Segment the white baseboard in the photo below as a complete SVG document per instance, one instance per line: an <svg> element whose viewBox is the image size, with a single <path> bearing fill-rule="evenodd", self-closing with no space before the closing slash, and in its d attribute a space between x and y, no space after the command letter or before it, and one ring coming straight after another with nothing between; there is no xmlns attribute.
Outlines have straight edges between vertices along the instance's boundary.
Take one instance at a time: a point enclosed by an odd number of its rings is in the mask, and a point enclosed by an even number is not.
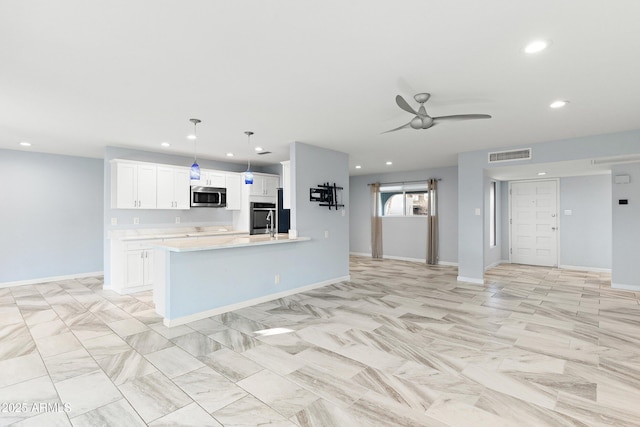
<svg viewBox="0 0 640 427"><path fill-rule="evenodd" d="M405 261L412 262L425 263L426 265L426 260L421 258L400 257L396 256L383 255L382 259L388 259ZM439 261L437 265L452 266L458 266L458 263L454 262L443 261ZM357 256L367 257L371 258L371 254L368 253L350 252L350 255Z"/></svg>
<svg viewBox="0 0 640 427"><path fill-rule="evenodd" d="M561 269L574 270L583 271L587 271L600 272L611 273L611 269L603 268L587 267L583 266L563 265L559 265L560 270Z"/></svg>
<svg viewBox="0 0 640 427"><path fill-rule="evenodd" d="M0 288L5 288L10 287L27 285L40 284L58 281L66 280L96 276L100 276L104 274L103 270L97 272L83 273L70 275L46 277L35 279L24 280L22 281L6 282L0 283Z"/></svg>
<svg viewBox="0 0 640 427"><path fill-rule="evenodd" d="M163 324L168 327L181 325L206 318L258 304L285 297L291 295L311 290L332 284L350 280L351 276L348 275L301 287L281 292L260 297L246 301L217 308L173 319L164 319Z"/></svg>
<svg viewBox="0 0 640 427"><path fill-rule="evenodd" d="M499 260L495 262L490 264L489 265L484 267L484 271L486 271L499 265L506 263L508 263L508 261L503 260Z"/></svg>
<svg viewBox="0 0 640 427"><path fill-rule="evenodd" d="M614 289L626 290L633 291L640 291L640 285L632 285L613 283L612 281L611 286Z"/></svg>
<svg viewBox="0 0 640 427"><path fill-rule="evenodd" d="M466 282L477 284L484 284L484 279L480 279L472 278L461 276L457 276L457 281Z"/></svg>
<svg viewBox="0 0 640 427"><path fill-rule="evenodd" d="M354 252L350 252L349 255L359 256L364 257L371 257L371 253L364 253Z"/></svg>

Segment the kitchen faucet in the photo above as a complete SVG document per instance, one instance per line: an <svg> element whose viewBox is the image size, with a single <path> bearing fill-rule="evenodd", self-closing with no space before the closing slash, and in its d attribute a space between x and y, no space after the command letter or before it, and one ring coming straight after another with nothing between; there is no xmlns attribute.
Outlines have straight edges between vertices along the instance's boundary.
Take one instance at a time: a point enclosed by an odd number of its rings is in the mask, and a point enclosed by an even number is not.
<svg viewBox="0 0 640 427"><path fill-rule="evenodd" d="M269 231L270 237L274 237L275 236L274 219L273 210L269 210L266 219L268 221L269 227Z"/></svg>

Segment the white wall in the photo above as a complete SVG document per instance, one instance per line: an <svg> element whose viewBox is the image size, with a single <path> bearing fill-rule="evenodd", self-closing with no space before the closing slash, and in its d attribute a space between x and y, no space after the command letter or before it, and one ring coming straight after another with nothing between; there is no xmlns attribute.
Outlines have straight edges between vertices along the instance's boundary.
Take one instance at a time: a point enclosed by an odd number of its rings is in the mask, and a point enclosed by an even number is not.
<svg viewBox="0 0 640 427"><path fill-rule="evenodd" d="M612 252L613 256L612 267L612 287L640 290L640 163L614 165L612 169L612 181L619 175L628 175L630 179L630 184L612 184L612 203L613 231ZM621 199L627 199L629 204L625 205L618 204Z"/></svg>
<svg viewBox="0 0 640 427"><path fill-rule="evenodd" d="M95 159L7 150L0 150L0 283L28 281L53 277L99 272L103 270L103 249L102 245L103 227L103 161Z"/></svg>
<svg viewBox="0 0 640 427"><path fill-rule="evenodd" d="M440 178L438 185L439 243L439 262L452 263L457 262L458 243L457 200L458 185L457 180L457 168L453 166L445 168L437 168L406 172L364 175L350 177L350 229L349 244L351 253L371 254L371 229L370 212L371 208L370 188L368 184L376 182L390 182L425 181L430 178ZM403 218L384 217L383 222L383 256L425 260L427 232L426 218L411 217Z"/></svg>
<svg viewBox="0 0 640 427"><path fill-rule="evenodd" d="M560 267L580 267L588 269L611 269L612 249L612 234L611 175L601 175L569 177L560 179L560 220L559 224L560 242ZM564 212L568 210L572 211L570 215Z"/></svg>

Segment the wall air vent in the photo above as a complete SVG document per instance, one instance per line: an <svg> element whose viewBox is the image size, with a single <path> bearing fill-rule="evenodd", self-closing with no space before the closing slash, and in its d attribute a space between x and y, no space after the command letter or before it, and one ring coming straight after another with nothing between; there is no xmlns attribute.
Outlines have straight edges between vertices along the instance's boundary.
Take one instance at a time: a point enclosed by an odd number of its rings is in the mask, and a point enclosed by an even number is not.
<svg viewBox="0 0 640 427"><path fill-rule="evenodd" d="M497 152L490 152L488 156L488 163L503 162L521 160L531 160L531 148L526 149L512 150Z"/></svg>

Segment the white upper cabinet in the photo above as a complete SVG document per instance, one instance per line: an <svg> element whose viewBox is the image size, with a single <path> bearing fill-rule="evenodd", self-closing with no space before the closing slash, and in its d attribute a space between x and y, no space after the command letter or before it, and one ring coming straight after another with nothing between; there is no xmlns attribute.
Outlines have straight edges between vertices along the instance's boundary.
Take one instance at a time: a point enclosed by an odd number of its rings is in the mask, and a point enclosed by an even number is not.
<svg viewBox="0 0 640 427"><path fill-rule="evenodd" d="M225 175L226 195L227 199L226 208L228 210L240 210L242 206L242 200L241 193L242 189L241 184L241 175L236 173L228 173Z"/></svg>
<svg viewBox="0 0 640 427"><path fill-rule="evenodd" d="M190 209L190 180L189 169L176 167L164 166L157 166L157 209Z"/></svg>
<svg viewBox="0 0 640 427"><path fill-rule="evenodd" d="M277 189L279 185L279 176L275 175L261 174L254 173L254 181L252 185L250 185L250 195L254 196L277 197Z"/></svg>
<svg viewBox="0 0 640 427"><path fill-rule="evenodd" d="M191 185L224 188L226 184L226 180L225 173L220 171L206 170L201 170L200 180L191 180Z"/></svg>
<svg viewBox="0 0 640 427"><path fill-rule="evenodd" d="M123 209L152 209L156 208L156 200L157 178L156 174L157 168L154 164L127 162L115 162L112 166L112 207Z"/></svg>

